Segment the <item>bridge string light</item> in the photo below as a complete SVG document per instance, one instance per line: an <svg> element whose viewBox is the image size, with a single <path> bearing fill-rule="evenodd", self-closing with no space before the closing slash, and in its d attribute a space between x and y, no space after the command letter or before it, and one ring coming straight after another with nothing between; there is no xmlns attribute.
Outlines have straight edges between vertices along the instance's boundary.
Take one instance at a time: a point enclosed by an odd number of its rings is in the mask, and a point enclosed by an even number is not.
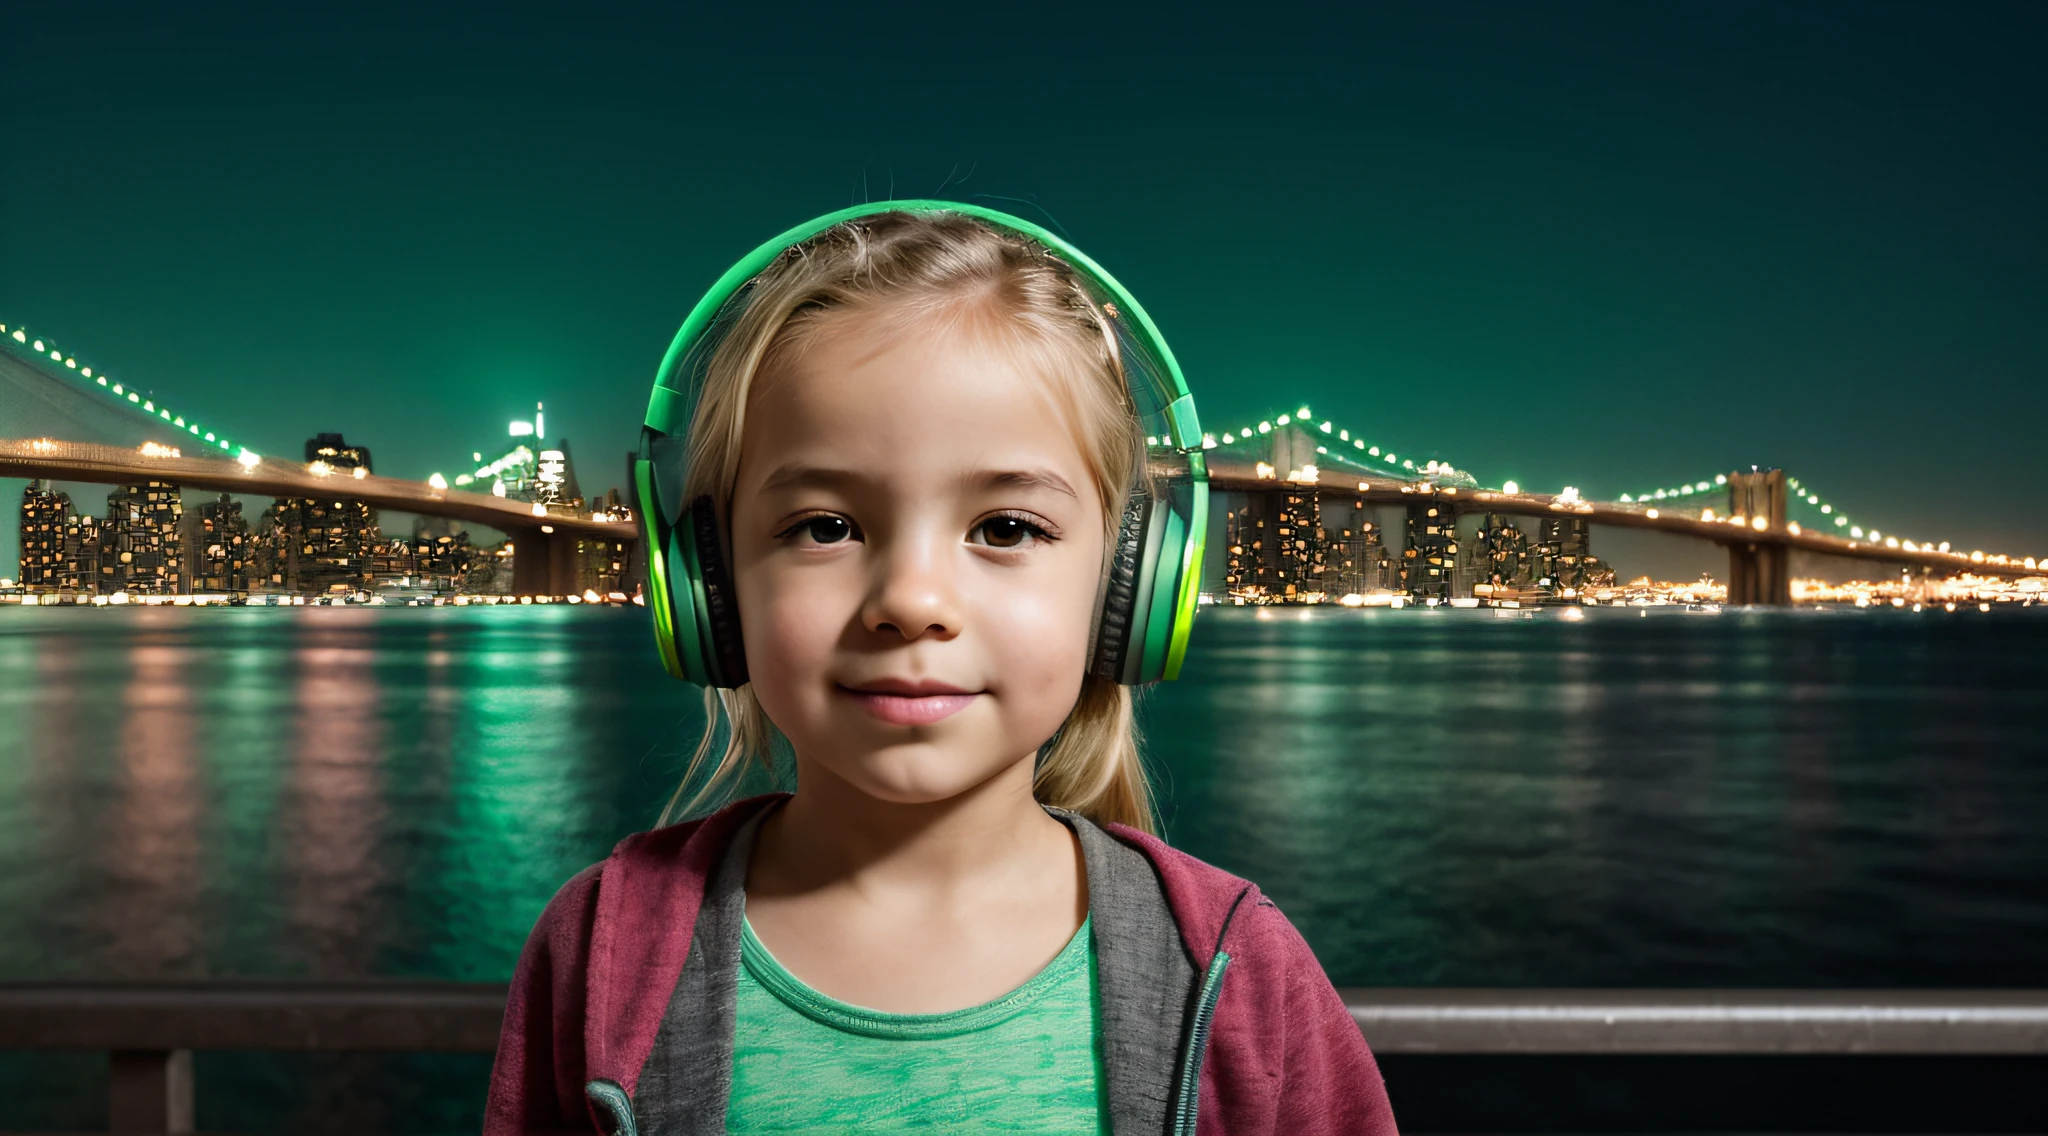
<svg viewBox="0 0 2048 1136"><path fill-rule="evenodd" d="M1868 541L1874 544L1881 543L1886 547L1912 552L1945 554L1965 559L1966 554L1952 548L1950 542L1917 542L1857 525L1839 509L1806 486L1799 479L1788 475L1786 481L1789 498L1830 518L1834 527L1846 530L1851 539ZM1967 558L1976 563L1989 562L2002 565L2023 563L2020 558L2001 555L1987 556L1981 553L1970 553Z"/></svg>
<svg viewBox="0 0 2048 1136"><path fill-rule="evenodd" d="M1358 463L1370 465L1370 459L1377 459L1383 464L1419 477L1450 471L1454 467L1446 461L1432 460L1418 467L1412 459L1401 459L1396 452L1369 443L1362 435L1355 435L1347 428L1338 428L1328 419L1316 421L1307 405L1301 405L1292 413L1283 413L1222 434L1208 433L1204 434L1203 449L1213 449L1220 445L1229 445L1270 434L1273 430L1293 424L1307 431L1327 436L1328 440L1317 445L1316 453L1328 456L1333 445L1339 455ZM1159 439L1147 438L1148 444L1159 444Z"/></svg>
<svg viewBox="0 0 2048 1136"><path fill-rule="evenodd" d="M1817 529L1820 533L1912 553L1945 555L1974 564L2048 569L2048 557L2031 558L1953 549L1950 542L1917 541L1863 526L1796 477L1786 475L1787 504L1818 512L1823 519ZM1727 484L1727 475L1721 473L1712 478L1658 489L1636 495L1622 494L1621 503L1649 503L1676 502L1684 509L1686 499L1703 495ZM1738 524L1743 518L1715 516L1710 506L1700 509L1700 520L1722 520ZM1802 532L1798 522L1788 520L1787 529L1795 536ZM1749 523L1760 529L1767 523L1760 518L1748 518Z"/></svg>
<svg viewBox="0 0 2048 1136"><path fill-rule="evenodd" d="M111 380L104 370L96 374L91 366L81 366L75 356L67 354L41 337L32 337L19 325L0 324L0 335L28 347L54 365L94 380L93 385L106 391L113 399L131 404L142 412L236 457L247 468L261 460L251 450L203 428L196 420L189 421L181 415L174 415L167 407L158 407L152 399L145 399L139 393Z"/></svg>

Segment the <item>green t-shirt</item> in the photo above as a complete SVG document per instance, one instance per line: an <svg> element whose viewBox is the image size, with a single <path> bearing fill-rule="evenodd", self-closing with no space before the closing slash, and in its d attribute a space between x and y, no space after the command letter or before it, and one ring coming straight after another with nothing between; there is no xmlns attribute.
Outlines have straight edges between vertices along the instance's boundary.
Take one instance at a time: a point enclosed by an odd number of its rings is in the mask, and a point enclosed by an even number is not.
<svg viewBox="0 0 2048 1136"><path fill-rule="evenodd" d="M743 930L727 1129L734 1132L891 1131L910 1129L1023 1132L1109 1132L1099 1045L1099 1005L1089 921L1085 920L1071 940L1043 970L1017 989L984 1005L939 1014L892 1014L834 1000L804 984L777 962L747 923Z"/></svg>

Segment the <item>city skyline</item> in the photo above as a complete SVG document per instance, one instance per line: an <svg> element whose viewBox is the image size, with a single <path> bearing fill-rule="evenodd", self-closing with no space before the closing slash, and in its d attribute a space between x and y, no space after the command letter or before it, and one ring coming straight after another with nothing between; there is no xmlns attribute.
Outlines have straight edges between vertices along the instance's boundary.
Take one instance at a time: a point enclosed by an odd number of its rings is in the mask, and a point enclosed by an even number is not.
<svg viewBox="0 0 2048 1136"><path fill-rule="evenodd" d="M304 442L304 473L278 481L280 464L171 412L39 335L0 325L8 385L0 400L31 405L7 422L17 434L41 425L65 436L16 439L0 465L31 477L63 477L66 470L109 483L148 481L153 504L159 479L175 477L230 491L256 474L265 482L333 490L280 497L265 512L253 555L267 561L251 582L242 564L198 566L197 549L219 553L182 527L159 553L157 530L172 534L174 523L150 524L149 548L131 552L122 499L109 497L108 539L120 545L119 566L104 571L126 580L131 557L169 557L177 591L192 592L201 576L236 580L226 591L363 592L375 582L411 585L414 573L436 575L436 590L502 590L503 581L488 582L381 532L373 504L417 505L422 519L482 516L530 545L510 586L524 594L578 593L583 553L549 545L596 535L616 578L632 559L630 536L609 536L610 523L630 518L616 492L586 511L564 438L548 436L542 405L508 425L507 436L472 454L452 482L438 471L423 484L372 476L370 451L334 432ZM1324 552L1350 557L1317 517L1321 498L1355 478L1361 510L1369 498L1407 508L1406 538L1391 567L1398 590L1418 600L1466 599L1482 576L1488 589L1538 587L1567 600L1592 582L1611 583L1614 570L1590 554L1590 523L1704 539L1735 554L1728 568L1734 603L1788 603L1794 554L1896 562L1921 573L2033 574L2039 557L1979 550L1867 528L1784 471L1732 472L1601 503L1568 486L1554 494L1532 493L1511 480L1490 489L1448 460L1404 458L1298 405L1293 412L1199 436L1213 471L1258 502L1284 501L1275 522L1291 559L1300 548L1303 564L1263 563L1246 578L1240 527L1268 528L1249 511L1218 518L1230 549L1224 580L1254 580L1232 594L1322 597ZM66 530L67 589L131 591L79 568L80 556L98 565L101 549L93 534L79 535L61 507L56 527L39 517L49 493L34 482L22 497L21 578L32 590L49 586L51 528ZM224 495L205 510L207 532L229 520L245 533L239 506ZM83 437L147 436L133 456ZM174 440L190 434L197 464L155 439L167 426ZM1521 534L1507 515L1533 511L1543 521L1533 533ZM1499 539L1517 558L1512 580L1499 575ZM1476 531L1460 536L1457 517L1483 513ZM1248 538L1271 561L1272 531ZM164 590L146 571L135 592ZM177 516L177 486L172 482L165 509ZM484 485L502 505L482 506ZM549 537L564 522L577 534ZM360 480L362 493L341 489Z"/></svg>

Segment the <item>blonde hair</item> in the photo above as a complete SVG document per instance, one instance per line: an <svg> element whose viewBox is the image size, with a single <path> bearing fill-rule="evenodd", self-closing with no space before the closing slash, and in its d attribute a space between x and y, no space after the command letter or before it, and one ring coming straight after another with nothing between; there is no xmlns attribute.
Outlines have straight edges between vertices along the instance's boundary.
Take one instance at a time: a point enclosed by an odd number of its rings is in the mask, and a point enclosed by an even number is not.
<svg viewBox="0 0 2048 1136"><path fill-rule="evenodd" d="M735 303L743 305L708 356L687 435L688 472L683 500L709 495L727 516L737 479L747 403L754 381L799 356L834 315L853 313L944 330L967 326L994 339L1066 394L1102 502L1105 548L1113 548L1118 524L1145 454L1114 331L1071 267L1041 244L958 213L891 211L843 222L791 248L754 278ZM1032 786L1035 799L1097 821L1155 831L1130 688L1089 672L1067 719L1041 751ZM665 825L729 800L752 765L775 777L775 750L787 747L750 686L705 689L705 729L659 822Z"/></svg>

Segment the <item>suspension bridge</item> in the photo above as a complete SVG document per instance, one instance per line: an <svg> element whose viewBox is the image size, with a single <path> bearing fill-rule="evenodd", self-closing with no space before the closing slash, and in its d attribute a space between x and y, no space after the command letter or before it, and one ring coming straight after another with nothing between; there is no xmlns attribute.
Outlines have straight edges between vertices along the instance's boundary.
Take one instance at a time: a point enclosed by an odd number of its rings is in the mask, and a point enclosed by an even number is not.
<svg viewBox="0 0 2048 1136"><path fill-rule="evenodd" d="M0 477L123 485L155 481L234 494L356 501L375 507L480 524L508 534L513 546L514 592L556 596L568 592L576 540L636 541L635 526L597 511L533 503L433 484L264 456L215 426L161 404L155 394L110 375L18 325L0 324Z"/></svg>
<svg viewBox="0 0 2048 1136"><path fill-rule="evenodd" d="M1731 603L1789 604L1790 556L1794 551L1871 562L1899 571L2018 578L2048 571L2038 558L1955 548L1863 525L1782 469L1732 470L1607 501L1590 499L1569 488L1554 494L1527 492L1512 482L1490 487L1443 461L1406 458L1300 408L1203 437L1213 491L1251 494L1308 490L1344 495L1369 504L1530 517L1575 517L1592 524L1658 532L1708 541L1728 550ZM341 473L262 455L220 429L161 404L154 391L114 378L47 338L16 325L0 324L0 476L125 485L154 480L230 493L361 501L372 506L487 525L510 535L514 548L515 592L559 593L576 539L633 540L633 525L599 512L543 505L354 470Z"/></svg>

